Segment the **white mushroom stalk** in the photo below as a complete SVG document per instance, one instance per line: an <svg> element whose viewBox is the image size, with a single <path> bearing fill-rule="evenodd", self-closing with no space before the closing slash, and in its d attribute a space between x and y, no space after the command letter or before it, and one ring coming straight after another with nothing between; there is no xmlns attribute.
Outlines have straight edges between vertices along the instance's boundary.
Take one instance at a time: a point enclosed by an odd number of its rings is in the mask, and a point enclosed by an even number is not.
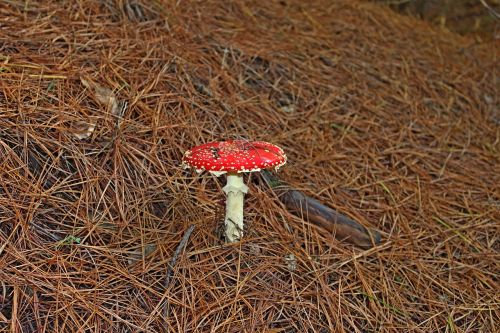
<svg viewBox="0 0 500 333"><path fill-rule="evenodd" d="M182 164L186 167L194 167L198 172L207 171L217 176L227 173L227 184L222 188L226 195L225 233L226 241L231 243L240 240L244 232L244 215L243 211L244 203L244 196L248 192L248 188L243 181L243 173L250 172L257 172L262 169L275 168L277 169L286 163L286 156L281 148L266 142L258 141L253 142L244 140L231 140L233 141L213 142L204 144L187 151L184 156Z"/></svg>
<svg viewBox="0 0 500 333"><path fill-rule="evenodd" d="M226 211L224 225L225 223L225 237L228 242L234 242L239 240L243 236L244 224L244 215L243 211L244 203L244 196L248 191L248 187L243 183L243 174L233 173L227 173L227 182L223 189L227 197L226 202Z"/></svg>

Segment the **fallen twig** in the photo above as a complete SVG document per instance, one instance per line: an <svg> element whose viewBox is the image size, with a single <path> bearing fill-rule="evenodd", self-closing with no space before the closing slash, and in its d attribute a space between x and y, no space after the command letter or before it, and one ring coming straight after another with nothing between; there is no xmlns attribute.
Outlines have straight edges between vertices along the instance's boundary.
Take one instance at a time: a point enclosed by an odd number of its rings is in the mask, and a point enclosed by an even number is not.
<svg viewBox="0 0 500 333"><path fill-rule="evenodd" d="M168 264L168 267L165 282L165 291L169 287L170 281L173 274L173 270L176 264L178 258L181 252L185 247L189 239L189 238L195 227L195 225L191 225L186 231L182 239L181 240ZM166 318L168 314L168 302L165 300L162 313L164 318Z"/></svg>
<svg viewBox="0 0 500 333"><path fill-rule="evenodd" d="M486 8L491 15L497 19L500 19L500 13L499 13L492 8L485 0L480 0L481 4Z"/></svg>
<svg viewBox="0 0 500 333"><path fill-rule="evenodd" d="M164 331L169 331L166 321L168 314L167 288L169 286L174 267L181 252L185 247L189 238L195 227L194 225L190 225L190 226L186 231L170 260L168 265L164 287L165 290L162 297L156 306L150 314L149 320L145 323L143 327L147 330L151 321L161 309L162 316L165 320L164 325Z"/></svg>
<svg viewBox="0 0 500 333"><path fill-rule="evenodd" d="M168 265L167 273L165 283L165 289L168 288L172 274L173 274L173 269L179 256L182 249L184 249L189 238L195 227L194 225L191 225L185 233L179 244L176 249Z"/></svg>
<svg viewBox="0 0 500 333"><path fill-rule="evenodd" d="M340 240L344 240L366 250L367 249L379 244L381 240L381 236L378 231L367 228L346 216L324 205L318 201L296 190L288 188L274 175L266 170L262 170L261 174L267 185L272 189L283 189L279 195L280 200L283 202L289 211L326 230L336 238Z"/></svg>

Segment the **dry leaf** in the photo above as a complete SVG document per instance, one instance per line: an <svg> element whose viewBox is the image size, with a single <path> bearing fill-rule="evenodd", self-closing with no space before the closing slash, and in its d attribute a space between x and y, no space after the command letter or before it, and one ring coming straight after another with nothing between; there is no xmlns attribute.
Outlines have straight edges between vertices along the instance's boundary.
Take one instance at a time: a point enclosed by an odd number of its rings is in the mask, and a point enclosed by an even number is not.
<svg viewBox="0 0 500 333"><path fill-rule="evenodd" d="M104 106L112 115L117 116L120 112L120 108L118 100L114 94L110 89L102 87L92 81L81 78L82 84L87 88L93 91L95 99Z"/></svg>
<svg viewBox="0 0 500 333"><path fill-rule="evenodd" d="M90 137L94 131L96 127L96 123L90 123L82 121L80 121L76 123L76 128L73 133L75 137L81 140L86 139Z"/></svg>
<svg viewBox="0 0 500 333"><path fill-rule="evenodd" d="M110 89L102 87L95 83L90 80L85 79L81 77L81 81L84 86L92 91L94 96L95 100L105 107L107 111L111 113L114 116L120 116L120 110L121 112L120 104L113 92ZM89 138L95 130L97 122L89 122L81 121L76 123L76 129L73 134L77 138L81 140Z"/></svg>
<svg viewBox="0 0 500 333"><path fill-rule="evenodd" d="M287 268L291 271L295 271L297 268L297 262L295 257L294 254L289 254L284 258L285 260L286 265L287 263Z"/></svg>

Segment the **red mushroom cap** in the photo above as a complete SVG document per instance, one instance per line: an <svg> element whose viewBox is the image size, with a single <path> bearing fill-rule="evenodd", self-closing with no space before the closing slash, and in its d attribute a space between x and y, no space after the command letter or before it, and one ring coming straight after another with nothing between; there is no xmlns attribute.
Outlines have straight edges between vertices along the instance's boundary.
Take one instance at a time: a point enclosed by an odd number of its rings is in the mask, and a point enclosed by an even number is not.
<svg viewBox="0 0 500 333"><path fill-rule="evenodd" d="M198 170L206 170L210 172L251 172L274 167L278 168L286 163L287 158L282 149L270 143L259 141L235 140L215 142L206 143L188 150L183 157L183 165L187 167L194 167Z"/></svg>

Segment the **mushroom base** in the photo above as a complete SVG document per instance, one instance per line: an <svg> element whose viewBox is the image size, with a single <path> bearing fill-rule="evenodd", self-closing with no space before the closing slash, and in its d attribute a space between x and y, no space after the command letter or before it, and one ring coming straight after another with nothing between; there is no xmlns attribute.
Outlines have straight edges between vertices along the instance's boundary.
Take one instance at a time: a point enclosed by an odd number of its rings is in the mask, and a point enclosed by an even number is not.
<svg viewBox="0 0 500 333"><path fill-rule="evenodd" d="M248 187L243 182L243 176L240 174L235 174L229 173L227 176L227 184L223 187L223 191L227 194L226 204L225 227L225 236L227 242L237 242L243 235L244 224L243 219L243 213L244 195L248 192Z"/></svg>

